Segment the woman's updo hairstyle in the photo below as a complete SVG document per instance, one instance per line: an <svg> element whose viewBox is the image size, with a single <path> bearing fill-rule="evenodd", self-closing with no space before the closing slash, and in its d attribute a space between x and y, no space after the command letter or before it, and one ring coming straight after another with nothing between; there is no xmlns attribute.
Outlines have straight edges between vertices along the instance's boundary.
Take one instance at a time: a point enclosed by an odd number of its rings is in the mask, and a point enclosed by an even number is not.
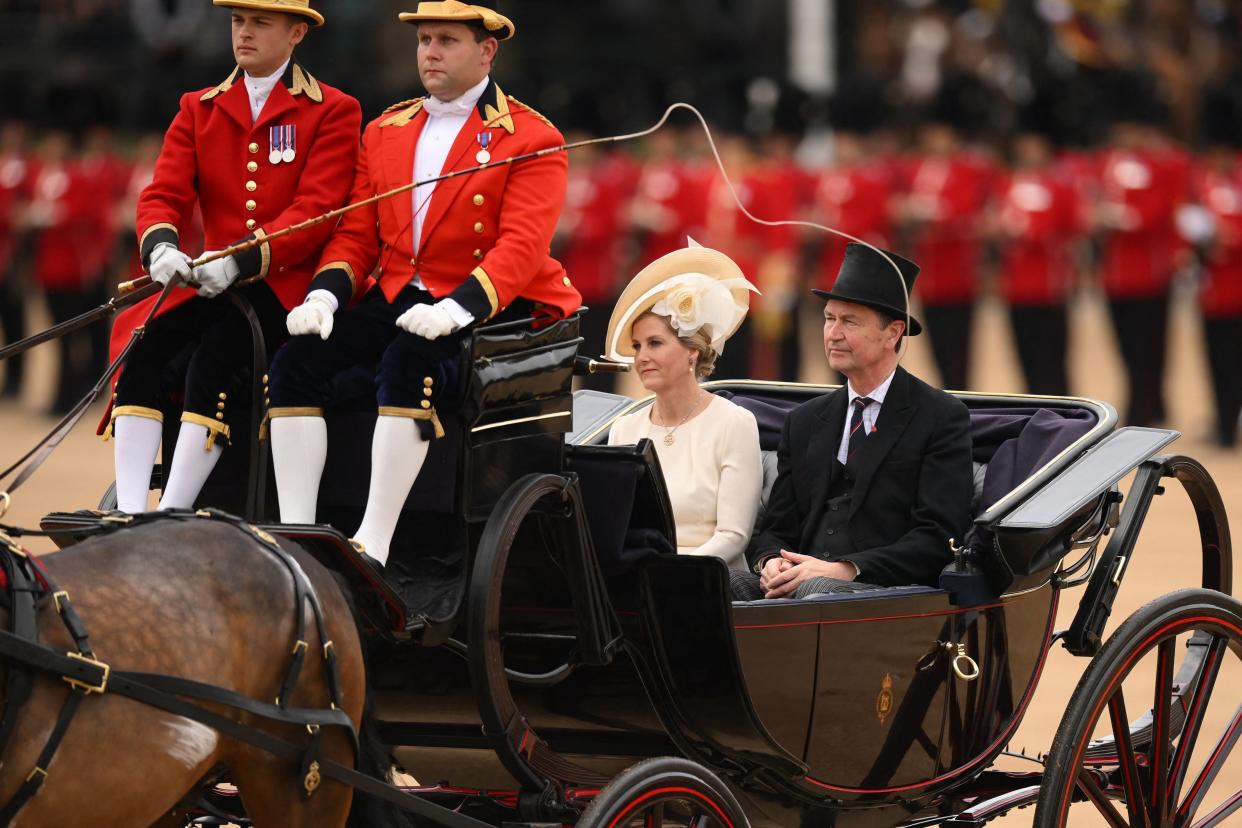
<svg viewBox="0 0 1242 828"><path fill-rule="evenodd" d="M670 333L685 347L697 353L698 357L695 364L695 377L700 381L709 378L714 371L717 354L711 345L711 340L703 327L688 335L680 335L672 326L668 317L649 310L642 313L634 320L635 324L645 317L649 317L661 320Z"/></svg>

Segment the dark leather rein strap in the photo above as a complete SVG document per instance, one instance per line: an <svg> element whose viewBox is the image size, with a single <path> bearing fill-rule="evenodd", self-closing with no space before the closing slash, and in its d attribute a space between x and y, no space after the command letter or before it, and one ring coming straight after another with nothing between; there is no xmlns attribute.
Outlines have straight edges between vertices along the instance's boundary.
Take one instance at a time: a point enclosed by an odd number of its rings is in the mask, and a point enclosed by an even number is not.
<svg viewBox="0 0 1242 828"><path fill-rule="evenodd" d="M143 335L146 326L161 308L172 287L164 287L159 294L150 311L141 325L135 328L128 343L88 393L28 452L9 467L0 472L0 492L9 495L16 491L32 476L77 424L93 402L99 397ZM158 284L154 284L124 298L127 302L143 299L157 292ZM11 483L5 485L5 481L13 474L17 474ZM69 324L77 320L70 320Z"/></svg>

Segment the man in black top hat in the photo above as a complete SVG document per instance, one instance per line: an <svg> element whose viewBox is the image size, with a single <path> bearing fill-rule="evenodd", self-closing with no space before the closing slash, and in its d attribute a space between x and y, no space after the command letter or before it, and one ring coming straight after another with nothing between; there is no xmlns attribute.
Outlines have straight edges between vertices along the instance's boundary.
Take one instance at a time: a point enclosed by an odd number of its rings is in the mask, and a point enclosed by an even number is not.
<svg viewBox="0 0 1242 828"><path fill-rule="evenodd" d="M965 405L950 395L921 382L898 365L903 336L920 334L922 327L907 311L907 298L920 268L895 254L858 244L850 244L832 290L813 292L825 299L824 345L830 366L847 377L847 386L798 407L786 419L778 452L778 476L748 555L753 573L732 573L734 596L742 600L789 597L802 598L812 594L918 584L936 585L941 569L951 560L950 538L962 538L968 526L972 484L970 423Z"/></svg>

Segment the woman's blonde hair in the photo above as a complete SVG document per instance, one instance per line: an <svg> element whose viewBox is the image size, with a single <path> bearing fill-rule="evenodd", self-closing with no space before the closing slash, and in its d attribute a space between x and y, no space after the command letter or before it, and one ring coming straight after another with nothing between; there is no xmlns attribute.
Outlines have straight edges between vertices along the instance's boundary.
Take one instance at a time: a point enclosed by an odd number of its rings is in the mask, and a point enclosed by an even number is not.
<svg viewBox="0 0 1242 828"><path fill-rule="evenodd" d="M696 352L698 356L695 365L695 375L697 380L704 380L711 376L714 371L717 354L711 346L710 338L702 327L692 334L683 335L673 329L668 317L649 310L641 314L634 321L635 325L640 320L646 317L651 317L661 320L665 326L678 340L685 347Z"/></svg>

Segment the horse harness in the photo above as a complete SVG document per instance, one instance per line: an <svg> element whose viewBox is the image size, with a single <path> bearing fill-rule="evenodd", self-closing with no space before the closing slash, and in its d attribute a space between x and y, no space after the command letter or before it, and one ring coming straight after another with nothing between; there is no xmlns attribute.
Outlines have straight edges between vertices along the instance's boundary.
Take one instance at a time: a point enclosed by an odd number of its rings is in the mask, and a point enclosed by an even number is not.
<svg viewBox="0 0 1242 828"><path fill-rule="evenodd" d="M125 526L165 519L209 519L229 524L256 540L285 566L292 578L295 593L296 639L275 703L265 703L224 688L182 678L158 674L114 670L94 654L86 629L65 591L59 588L45 568L13 539L13 535L44 534L0 527L0 570L6 582L0 595L10 610L9 629L0 629L0 657L5 663L5 704L0 720L0 760L32 691L35 674L48 674L64 680L71 689L35 765L12 799L0 809L0 826L7 826L47 779L49 765L81 704L88 696L108 693L125 696L147 705L207 725L228 736L299 764L303 798L310 798L322 782L321 727L341 727L351 735L357 755L358 736L341 703L340 673L332 641L328 639L319 598L300 564L267 533L225 513L207 509L197 512L167 512L121 517L102 516L96 526L83 530L88 535L105 534ZM330 709L293 708L287 704L309 650L305 608L314 619L322 648L330 699ZM187 699L228 707L273 723L304 726L310 735L307 745L296 745L217 713ZM37 615L48 602L52 602L77 651L63 654L38 641Z"/></svg>

